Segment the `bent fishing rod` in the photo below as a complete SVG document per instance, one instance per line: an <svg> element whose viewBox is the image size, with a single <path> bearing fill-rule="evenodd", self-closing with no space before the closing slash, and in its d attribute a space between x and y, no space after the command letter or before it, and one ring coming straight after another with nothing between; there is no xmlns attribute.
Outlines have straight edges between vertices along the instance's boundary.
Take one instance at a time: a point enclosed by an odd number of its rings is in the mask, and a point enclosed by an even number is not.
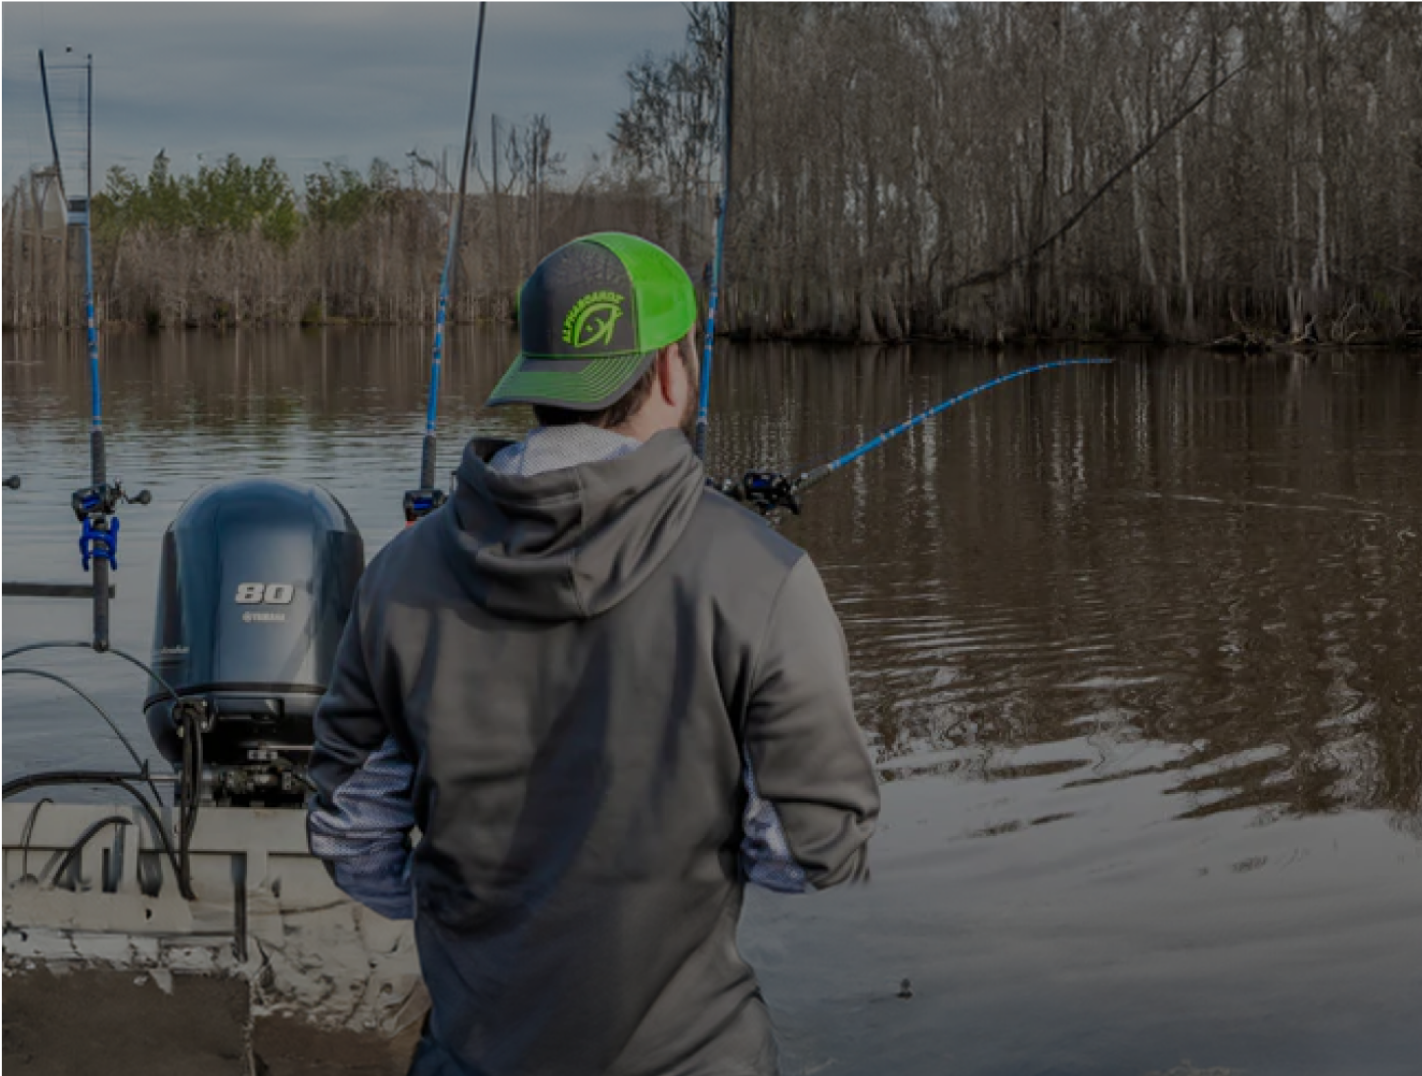
<svg viewBox="0 0 1422 1076"><path fill-rule="evenodd" d="M1040 371L1070 366L1112 364L1112 359L1095 357L1056 360L1024 368L992 379L948 399L884 431L836 457L794 475L768 470L747 471L741 478L724 480L713 485L723 493L770 518L785 509L796 515L801 513L801 498L805 492L832 474L892 440L947 410L997 386Z"/></svg>
<svg viewBox="0 0 1422 1076"><path fill-rule="evenodd" d="M722 105L722 184L717 208L716 238L709 292L699 389L699 399L694 441L695 455L704 460L707 434L710 380L714 348L715 326L724 256L725 228L730 195L732 134L733 54L735 34L735 3L728 3L723 69L724 83Z"/></svg>
<svg viewBox="0 0 1422 1076"><path fill-rule="evenodd" d="M475 113L486 9L486 3L480 2L471 86L457 197L450 219L446 254L441 274L428 396L426 425L422 446L419 487L404 493L403 508L407 525L413 524L444 503L447 493L435 487L438 400L449 292L454 274L466 192L469 163L472 152Z"/></svg>
<svg viewBox="0 0 1422 1076"><path fill-rule="evenodd" d="M90 486L73 493L70 504L82 528L79 542L82 570L91 573L92 586L64 590L60 596L88 596L92 591L93 611L92 648L100 653L109 650L109 572L116 571L120 522L115 512L120 503L150 504L152 496L145 489L130 498L118 480L108 480L102 406L98 332L95 308L91 218L92 173L92 56L86 56L83 64L60 65L53 70L84 72L85 115L83 163L84 191L82 197L65 195L67 212L66 223L82 228L85 271L86 346L91 386L90 451ZM53 168L63 192L64 180L49 88L49 74L42 49L39 58L42 90L53 158Z"/></svg>

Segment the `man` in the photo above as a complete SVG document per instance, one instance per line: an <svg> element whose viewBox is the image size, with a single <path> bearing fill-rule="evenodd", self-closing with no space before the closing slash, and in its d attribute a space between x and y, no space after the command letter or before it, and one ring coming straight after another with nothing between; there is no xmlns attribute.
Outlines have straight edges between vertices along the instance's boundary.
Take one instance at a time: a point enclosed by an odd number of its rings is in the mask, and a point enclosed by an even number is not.
<svg viewBox="0 0 1422 1076"><path fill-rule="evenodd" d="M633 236L605 232L560 247L537 268L520 293L521 352L488 401L532 404L540 423L520 445L470 443L451 502L393 540L365 571L316 723L310 844L348 894L386 916L412 917L432 1008L412 1074L762 1074L776 1071L771 1026L752 971L737 953L735 934L746 881L797 893L865 876L865 847L878 811L877 785L852 712L842 631L808 557L733 501L711 491L684 434L696 400L695 297L688 275L664 250Z"/></svg>

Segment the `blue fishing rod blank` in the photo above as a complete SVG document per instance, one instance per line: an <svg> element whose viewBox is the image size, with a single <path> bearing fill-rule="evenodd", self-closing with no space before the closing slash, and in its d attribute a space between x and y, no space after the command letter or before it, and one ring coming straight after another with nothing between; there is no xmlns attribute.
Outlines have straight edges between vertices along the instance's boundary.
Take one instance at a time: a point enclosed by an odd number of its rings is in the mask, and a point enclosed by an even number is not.
<svg viewBox="0 0 1422 1076"><path fill-rule="evenodd" d="M943 412L997 386L1045 370L1070 366L1111 364L1114 360L1094 357L1056 360L1028 367L994 378L950 398L884 431L836 457L793 476L775 471L748 471L741 479L722 482L719 487L726 494L744 502L767 516L785 508L798 515L801 509L800 499L804 492L833 473Z"/></svg>
<svg viewBox="0 0 1422 1076"><path fill-rule="evenodd" d="M1053 361L1018 370L990 380L944 401L925 411L885 431L838 457L801 474L796 480L797 487L802 491L857 459L948 409L991 389L1016 379L1045 370L1069 366L1111 364L1113 360L1105 358L1079 358Z"/></svg>
<svg viewBox="0 0 1422 1076"><path fill-rule="evenodd" d="M454 272L466 193L469 162L472 151L474 123L486 9L486 3L480 2L471 86L457 198L451 214L446 254L442 268L433 345L425 430L422 445L419 487L404 494L403 508L407 525L415 522L444 503L447 494L435 487L438 399L441 375L449 293Z"/></svg>

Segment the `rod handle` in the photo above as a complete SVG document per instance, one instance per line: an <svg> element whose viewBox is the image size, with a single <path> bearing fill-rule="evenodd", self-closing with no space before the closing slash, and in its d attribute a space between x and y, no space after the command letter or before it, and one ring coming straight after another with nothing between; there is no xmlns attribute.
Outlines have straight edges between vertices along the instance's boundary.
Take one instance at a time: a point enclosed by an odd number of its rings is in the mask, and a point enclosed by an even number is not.
<svg viewBox="0 0 1422 1076"><path fill-rule="evenodd" d="M108 581L109 569L108 562L96 557L92 564L93 582L93 650L102 653L109 649L110 617L110 590Z"/></svg>

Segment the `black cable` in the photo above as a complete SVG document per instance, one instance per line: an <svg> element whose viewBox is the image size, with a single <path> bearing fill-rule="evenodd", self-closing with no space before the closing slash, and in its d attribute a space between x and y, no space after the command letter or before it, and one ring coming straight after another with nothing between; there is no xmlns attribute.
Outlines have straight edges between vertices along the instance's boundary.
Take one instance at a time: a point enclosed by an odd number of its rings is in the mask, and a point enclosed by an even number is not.
<svg viewBox="0 0 1422 1076"><path fill-rule="evenodd" d="M197 823L201 802L204 767L204 747L203 740L197 719L195 717L192 723L195 748L194 783L194 794L191 805L191 814L184 831L189 845ZM190 874L190 862L187 866Z"/></svg>
<svg viewBox="0 0 1422 1076"><path fill-rule="evenodd" d="M14 648L0 655L0 660L5 660L23 653L44 649L62 649L75 648L93 651L93 643L81 641L44 641ZM171 685L148 665L124 651L115 648L111 648L104 652L118 657L134 665L144 672L160 685L175 702L179 700L179 695Z"/></svg>
<svg viewBox="0 0 1422 1076"><path fill-rule="evenodd" d="M126 782L139 779L148 783L158 803L162 800L145 765L105 712L74 686L61 678L38 670L26 671L63 683L90 701L125 743L142 771L135 775L123 775L105 771L57 771L17 779L4 785L3 796L7 798L17 792L42 785L87 784L113 784L126 790L138 800L152 821L177 877L180 893L188 900L195 899L191 885L190 841L199 814L203 763L201 738L195 714L183 714L185 737L182 780L179 791L179 850L175 851L155 809L139 791ZM61 640L32 643L0 653L0 660L43 649L94 649L90 642ZM148 665L125 651L113 648L106 651L134 665L153 679L177 704L182 701L175 689Z"/></svg>
<svg viewBox="0 0 1422 1076"><path fill-rule="evenodd" d="M30 877L28 870L28 857L33 829L40 810L46 804L51 804L55 801L48 797L43 797L35 803L26 819L21 838L22 867L21 882ZM33 878L37 883L39 878Z"/></svg>
<svg viewBox="0 0 1422 1076"><path fill-rule="evenodd" d="M119 782L138 781L146 779L142 773L130 774L115 771L93 770L66 770L22 775L5 782L0 787L0 798L6 799L32 789L54 785L113 784Z"/></svg>
<svg viewBox="0 0 1422 1076"><path fill-rule="evenodd" d="M162 797L149 773L148 763L139 756L132 744L108 713L91 697L66 678L47 671L25 667L21 668L0 670L0 675L18 674L35 676L56 682L68 688L89 704L109 726L125 747L140 770L141 778L148 784L156 803L162 804ZM0 659L6 659L26 652L51 648L87 647L88 644L73 642L42 642L18 647L4 653ZM177 701L178 696L169 684L140 661L123 651L111 648L109 652L140 667Z"/></svg>
<svg viewBox="0 0 1422 1076"><path fill-rule="evenodd" d="M87 702L112 730L124 747L138 769L146 769L146 763L138 756L138 751L119 726L104 708L83 692L71 681L51 672L47 672L42 669L20 668L0 669L0 677L37 677L41 679L49 679L62 687L68 688ZM158 796L158 789L154 789L154 796Z"/></svg>
<svg viewBox="0 0 1422 1076"><path fill-rule="evenodd" d="M127 826L132 824L131 820L121 815L110 815L93 823L85 829L66 853L54 871L54 877L56 884L69 866L93 837L109 825Z"/></svg>
<svg viewBox="0 0 1422 1076"><path fill-rule="evenodd" d="M128 782L147 779L145 774L128 775L106 771L76 771L57 771L23 776L5 783L0 789L0 798L6 798L39 787L62 785L111 785L121 788L137 800L149 819L177 878L181 895L189 901L196 898L181 869L177 854L157 811L144 794Z"/></svg>
<svg viewBox="0 0 1422 1076"><path fill-rule="evenodd" d="M190 852L191 838L196 826L200 805L203 764L202 751L202 739L196 714L188 707L179 707L183 738L182 778L179 789L179 855L180 885L190 888L191 857Z"/></svg>
<svg viewBox="0 0 1422 1076"><path fill-rule="evenodd" d="M192 797L192 780L191 765L192 751L190 729L186 713L180 717L183 738L181 768L181 776L178 799L179 820L178 829L180 885L189 881L187 872L190 866L189 851L189 829L187 824L189 808Z"/></svg>

